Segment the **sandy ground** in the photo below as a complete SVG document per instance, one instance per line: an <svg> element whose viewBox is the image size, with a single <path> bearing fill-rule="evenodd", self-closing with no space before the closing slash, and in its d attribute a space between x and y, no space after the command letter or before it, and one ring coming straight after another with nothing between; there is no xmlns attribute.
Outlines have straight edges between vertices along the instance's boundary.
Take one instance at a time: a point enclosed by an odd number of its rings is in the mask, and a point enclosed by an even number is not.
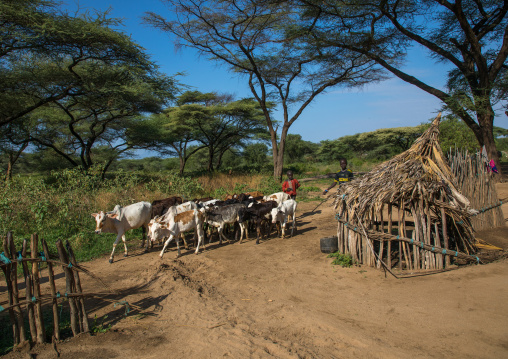
<svg viewBox="0 0 508 359"><path fill-rule="evenodd" d="M114 263L109 265L107 256L84 265L122 294L109 297L115 301L128 301L131 305L129 314L125 317L125 308L108 302L89 300L87 304L90 319L107 317L105 324L113 324L109 332L93 335L81 335L56 344L61 358L360 358L508 358L508 260L502 259L489 264L465 266L453 271L427 276L397 279L377 269L365 267L344 268L331 265L331 259L320 251L319 239L335 234L336 222L333 218L333 209L325 204L311 214L317 202L299 204L298 233L292 238L281 239L273 237L256 246L252 239L241 244L208 245L203 253L197 256L191 251L183 251L184 255L176 260L176 250L172 247L161 261L156 250L145 255L139 249L124 259L119 252ZM483 239L508 249L508 226L478 234ZM52 344L31 348L36 358L57 358ZM97 281L81 276L87 291L103 291ZM8 353L5 358L27 358L28 349ZM498 184L499 198L508 198L508 183ZM503 210L508 218L508 209L505 203Z"/></svg>

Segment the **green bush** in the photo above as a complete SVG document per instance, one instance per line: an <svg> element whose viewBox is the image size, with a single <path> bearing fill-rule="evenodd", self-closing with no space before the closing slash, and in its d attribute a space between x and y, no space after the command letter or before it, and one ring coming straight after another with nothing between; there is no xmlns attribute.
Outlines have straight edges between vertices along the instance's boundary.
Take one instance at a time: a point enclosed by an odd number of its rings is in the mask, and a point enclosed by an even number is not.
<svg viewBox="0 0 508 359"><path fill-rule="evenodd" d="M351 255L347 254L343 254L339 252L334 252L336 253L331 253L326 257L329 258L334 258L333 262L332 260L332 265L340 265L343 267L351 267L354 263L354 262Z"/></svg>

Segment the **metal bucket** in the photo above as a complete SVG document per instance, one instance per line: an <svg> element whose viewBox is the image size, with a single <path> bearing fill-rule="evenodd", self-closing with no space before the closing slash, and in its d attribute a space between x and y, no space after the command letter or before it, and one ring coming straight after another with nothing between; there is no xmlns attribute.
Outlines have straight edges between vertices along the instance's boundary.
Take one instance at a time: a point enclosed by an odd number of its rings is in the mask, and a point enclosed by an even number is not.
<svg viewBox="0 0 508 359"><path fill-rule="evenodd" d="M330 237L320 238L320 248L322 253L333 253L338 251L338 238L337 236L334 236Z"/></svg>

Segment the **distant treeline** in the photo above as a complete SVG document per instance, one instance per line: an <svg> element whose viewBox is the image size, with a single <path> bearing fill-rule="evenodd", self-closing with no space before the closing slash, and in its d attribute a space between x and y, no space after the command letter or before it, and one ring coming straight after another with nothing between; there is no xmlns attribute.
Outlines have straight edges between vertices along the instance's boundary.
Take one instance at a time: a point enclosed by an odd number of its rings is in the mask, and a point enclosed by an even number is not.
<svg viewBox="0 0 508 359"><path fill-rule="evenodd" d="M386 160L408 149L429 125L423 124L418 126L390 128L344 136L334 140L327 140L316 143L303 140L301 135L289 134L287 140L284 166L300 173L326 173L335 171L340 158L347 158L350 166L357 171L366 171L376 164ZM268 145L260 141L226 151L221 158L221 163L215 166L216 172L229 173L262 173L269 174L274 170ZM444 153L454 148L465 148L471 152L478 150L478 144L471 130L462 121L449 116L440 124L440 143ZM48 173L53 170L73 168L70 164L55 156L51 149L23 154L14 169L14 173ZM139 159L126 158L115 161L110 167L109 171L145 171L149 173L165 171L178 172L180 166L179 159L175 157L148 157ZM202 148L189 157L185 170L185 174L199 174L207 172L209 158L207 148ZM497 146L500 151L508 151L507 129L495 128ZM0 159L2 166L6 166L7 162L4 155ZM190 145L189 152L194 148Z"/></svg>

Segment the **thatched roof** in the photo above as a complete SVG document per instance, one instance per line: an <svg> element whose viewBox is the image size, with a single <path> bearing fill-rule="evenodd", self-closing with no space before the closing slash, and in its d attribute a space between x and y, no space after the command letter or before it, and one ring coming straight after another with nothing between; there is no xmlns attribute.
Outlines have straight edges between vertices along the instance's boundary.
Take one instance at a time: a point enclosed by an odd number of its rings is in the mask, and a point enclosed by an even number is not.
<svg viewBox="0 0 508 359"><path fill-rule="evenodd" d="M428 129L415 142L410 149L379 165L370 172L355 180L340 187L334 199L335 210L341 213L345 204L349 211L362 218L367 218L373 213L378 212L386 204L391 204L395 206L402 206L407 210L419 203L429 208L435 215L440 216L440 209L445 208L448 215L459 223L477 212L470 208L469 200L458 191L455 180L438 142L440 113Z"/></svg>

